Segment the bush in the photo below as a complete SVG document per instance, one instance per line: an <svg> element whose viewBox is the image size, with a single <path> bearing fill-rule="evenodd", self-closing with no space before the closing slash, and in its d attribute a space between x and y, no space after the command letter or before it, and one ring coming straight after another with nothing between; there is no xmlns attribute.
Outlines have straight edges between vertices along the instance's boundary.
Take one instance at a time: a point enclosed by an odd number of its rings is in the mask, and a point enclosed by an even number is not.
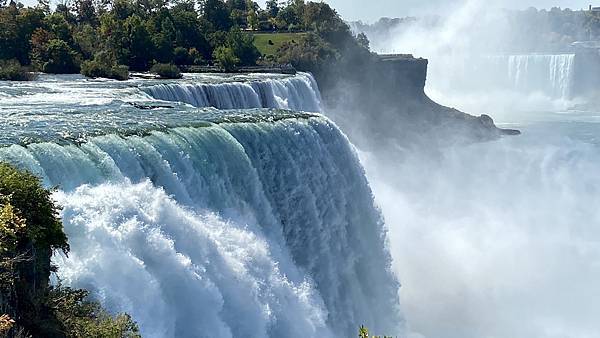
<svg viewBox="0 0 600 338"><path fill-rule="evenodd" d="M166 79L178 79L182 77L181 71L179 69L176 65L172 64L157 63L151 68L150 72L159 75L161 78Z"/></svg>
<svg viewBox="0 0 600 338"><path fill-rule="evenodd" d="M27 81L32 80L36 77L32 73L28 72L15 58L11 60L0 60L0 80L19 81Z"/></svg>
<svg viewBox="0 0 600 338"><path fill-rule="evenodd" d="M127 66L123 65L118 65L115 63L110 63L106 61L102 61L97 59L83 62L81 69L81 74L87 77L94 78L100 78L98 77L120 80L127 80L129 76L129 70Z"/></svg>

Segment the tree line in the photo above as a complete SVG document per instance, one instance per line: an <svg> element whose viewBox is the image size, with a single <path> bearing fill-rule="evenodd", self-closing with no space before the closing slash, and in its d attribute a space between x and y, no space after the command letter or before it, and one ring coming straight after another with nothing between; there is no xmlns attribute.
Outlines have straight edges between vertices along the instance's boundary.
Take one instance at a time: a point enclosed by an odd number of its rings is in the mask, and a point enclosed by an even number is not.
<svg viewBox="0 0 600 338"><path fill-rule="evenodd" d="M14 1L0 0L0 64L7 68L16 62L33 70L49 73L76 73L82 71L92 76L117 75L129 71L148 71L154 64L195 65L215 64L227 67L255 65L262 62L285 62L310 68L335 59L348 49L368 49L368 43L353 36L348 26L328 4L293 0L281 4L274 0L268 1L264 9L250 0L65 0L52 9L48 0L41 0L33 8ZM254 44L252 31L301 31L310 33L289 44L273 59L264 59Z"/></svg>

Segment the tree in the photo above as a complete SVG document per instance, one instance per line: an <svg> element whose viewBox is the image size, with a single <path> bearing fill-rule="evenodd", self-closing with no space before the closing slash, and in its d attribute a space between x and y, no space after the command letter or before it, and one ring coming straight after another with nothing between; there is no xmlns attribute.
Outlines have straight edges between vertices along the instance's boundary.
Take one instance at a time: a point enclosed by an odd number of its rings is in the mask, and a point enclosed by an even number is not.
<svg viewBox="0 0 600 338"><path fill-rule="evenodd" d="M221 0L201 0L201 9L203 14L202 17L208 22L212 25L213 30L220 31L228 31L233 25L231 20L230 13L225 3Z"/></svg>
<svg viewBox="0 0 600 338"><path fill-rule="evenodd" d="M234 54L239 60L240 64L245 65L254 65L260 56L261 54L253 43L254 39L252 35L243 33L235 30L228 33L225 45L230 48Z"/></svg>
<svg viewBox="0 0 600 338"><path fill-rule="evenodd" d="M125 34L127 38L128 58L128 65L134 70L138 70L140 71L147 70L152 59L152 54L154 47L152 39L141 18L136 15L134 15L127 18L124 25Z"/></svg>
<svg viewBox="0 0 600 338"><path fill-rule="evenodd" d="M186 65L194 62L191 59L190 54L186 48L182 47L177 47L174 49L174 53L173 60L176 65Z"/></svg>
<svg viewBox="0 0 600 338"><path fill-rule="evenodd" d="M370 42L367 36L362 32L355 37L359 46L367 50L370 50Z"/></svg>
<svg viewBox="0 0 600 338"><path fill-rule="evenodd" d="M249 6L247 12L247 18L246 20L247 24L247 28L252 29L250 30L255 30L259 29L259 21L256 10L253 6ZM250 0L246 0L250 3L253 2Z"/></svg>
<svg viewBox="0 0 600 338"><path fill-rule="evenodd" d="M318 72L324 68L331 66L338 58L337 52L334 48L315 33L310 33L295 42L285 42L276 53L276 61L282 64L291 64L298 69L314 72Z"/></svg>
<svg viewBox="0 0 600 338"><path fill-rule="evenodd" d="M266 3L266 11L270 18L276 18L279 13L280 9L277 0L268 0Z"/></svg>
<svg viewBox="0 0 600 338"><path fill-rule="evenodd" d="M219 46L214 52L214 58L217 64L225 71L229 72L235 70L240 61L236 56L231 48L223 46Z"/></svg>
<svg viewBox="0 0 600 338"><path fill-rule="evenodd" d="M0 296L3 314L0 318L0 336L5 337L111 337L134 338L140 337L137 325L126 313L113 317L97 303L89 300L87 291L67 288L50 286L50 274L57 269L51 265L51 256L55 250L62 250L65 254L70 250L58 212L59 208L54 205L51 196L51 192L43 188L39 179L30 173L19 171L8 165L0 163Z"/></svg>
<svg viewBox="0 0 600 338"><path fill-rule="evenodd" d="M72 28L68 21L66 20L64 16L58 13L54 13L47 16L44 21L45 25L47 29L55 38L60 39L66 42L72 42Z"/></svg>
<svg viewBox="0 0 600 338"><path fill-rule="evenodd" d="M167 63L171 61L173 56L173 51L175 42L176 34L175 28L173 23L170 17L166 16L160 23L160 27L159 32L154 32L152 38L154 45L154 58L158 61L163 63Z"/></svg>
<svg viewBox="0 0 600 338"><path fill-rule="evenodd" d="M65 73L79 73L79 67L76 53L65 41L58 39L51 39L46 46L46 58L43 60L42 71L48 73L62 74Z"/></svg>
<svg viewBox="0 0 600 338"><path fill-rule="evenodd" d="M96 23L98 19L97 17L96 10L94 5L93 0L75 0L74 6L76 14L76 18L78 23L84 23L91 24Z"/></svg>
<svg viewBox="0 0 600 338"><path fill-rule="evenodd" d="M73 40L77 50L82 54L85 59L93 58L93 56L100 48L100 40L98 35L98 31L90 24L79 25L74 31L73 34Z"/></svg>

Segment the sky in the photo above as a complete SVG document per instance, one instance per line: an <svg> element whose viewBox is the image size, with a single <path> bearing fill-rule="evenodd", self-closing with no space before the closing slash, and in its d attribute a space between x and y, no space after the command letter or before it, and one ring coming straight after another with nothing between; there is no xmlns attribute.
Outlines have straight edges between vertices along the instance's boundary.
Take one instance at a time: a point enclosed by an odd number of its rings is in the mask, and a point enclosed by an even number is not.
<svg viewBox="0 0 600 338"><path fill-rule="evenodd" d="M365 22L373 22L382 17L402 17L412 15L441 14L445 12L450 11L464 2L464 0L325 0L329 4L339 12L344 19L350 21L361 20ZM595 6L600 6L600 0L491 0L486 1L506 8L523 9L530 7L547 8L558 7L576 9L586 8L591 4ZM264 7L265 0L258 0L259 4Z"/></svg>

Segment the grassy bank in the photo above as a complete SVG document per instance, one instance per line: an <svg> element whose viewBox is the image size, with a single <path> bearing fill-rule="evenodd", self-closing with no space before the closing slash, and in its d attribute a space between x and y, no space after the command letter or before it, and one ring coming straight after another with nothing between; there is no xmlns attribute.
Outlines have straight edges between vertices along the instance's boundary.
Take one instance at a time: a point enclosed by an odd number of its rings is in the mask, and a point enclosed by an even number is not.
<svg viewBox="0 0 600 338"><path fill-rule="evenodd" d="M254 44L261 54L267 56L275 56L276 52L283 44L287 42L298 41L308 33L258 33L254 35Z"/></svg>

